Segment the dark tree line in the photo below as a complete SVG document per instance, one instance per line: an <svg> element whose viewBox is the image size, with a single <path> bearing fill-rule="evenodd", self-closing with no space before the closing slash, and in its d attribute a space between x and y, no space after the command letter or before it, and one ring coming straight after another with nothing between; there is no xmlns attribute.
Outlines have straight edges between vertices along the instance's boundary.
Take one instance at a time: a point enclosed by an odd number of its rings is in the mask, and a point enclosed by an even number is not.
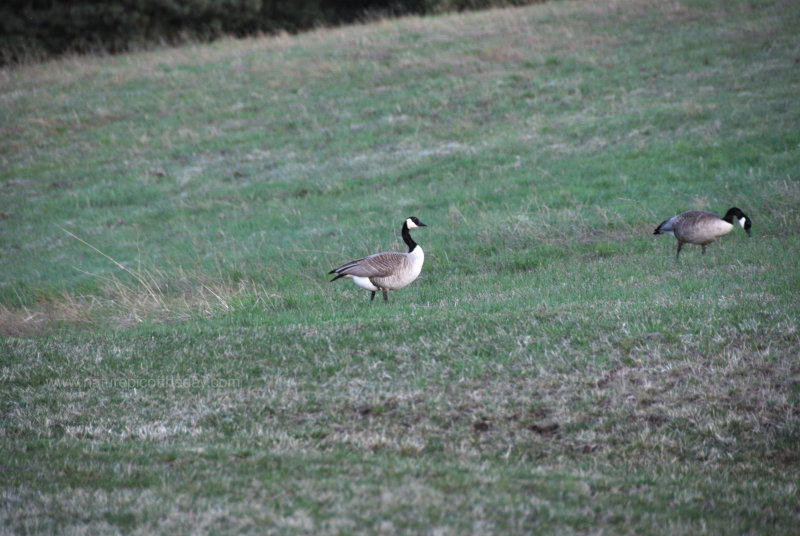
<svg viewBox="0 0 800 536"><path fill-rule="evenodd" d="M190 39L206 41L225 35L242 36L281 31L297 32L321 25L335 25L354 21L369 14L379 15L427 14L458 10L485 8L494 5L527 4L530 0L244 0L5 0L0 6L0 51L3 64L26 58L40 58L70 52L121 52L155 43L176 44Z"/></svg>

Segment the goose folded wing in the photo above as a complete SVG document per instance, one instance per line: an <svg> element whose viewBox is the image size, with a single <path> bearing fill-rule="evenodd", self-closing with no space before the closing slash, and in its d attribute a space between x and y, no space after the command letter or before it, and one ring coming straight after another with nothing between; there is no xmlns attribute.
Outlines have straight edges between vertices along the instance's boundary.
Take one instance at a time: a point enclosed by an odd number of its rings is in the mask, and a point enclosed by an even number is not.
<svg viewBox="0 0 800 536"><path fill-rule="evenodd" d="M387 277L393 274L398 268L402 268L407 262L406 255L402 253L390 252L375 254L365 258L354 261L342 267L338 272L359 277Z"/></svg>

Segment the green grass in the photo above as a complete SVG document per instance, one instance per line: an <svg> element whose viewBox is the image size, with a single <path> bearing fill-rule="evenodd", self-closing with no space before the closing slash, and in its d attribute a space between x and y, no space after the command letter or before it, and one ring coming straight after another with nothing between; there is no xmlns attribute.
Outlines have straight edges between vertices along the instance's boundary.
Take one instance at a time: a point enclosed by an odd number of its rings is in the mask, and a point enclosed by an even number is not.
<svg viewBox="0 0 800 536"><path fill-rule="evenodd" d="M0 71L0 412L0 532L339 534L792 533L800 520L800 366L798 236L800 221L800 73L798 65L800 6L787 2L625 0L620 2L557 2L525 8L385 21L300 35L233 41L120 56L72 58ZM399 226L411 214L430 225L413 233L427 254L421 278L382 304L348 282L327 283L326 272L349 258L401 246ZM739 205L754 221L752 239L737 229L708 248L687 247L676 264L674 238L651 235L657 223L684 209L724 210Z"/></svg>

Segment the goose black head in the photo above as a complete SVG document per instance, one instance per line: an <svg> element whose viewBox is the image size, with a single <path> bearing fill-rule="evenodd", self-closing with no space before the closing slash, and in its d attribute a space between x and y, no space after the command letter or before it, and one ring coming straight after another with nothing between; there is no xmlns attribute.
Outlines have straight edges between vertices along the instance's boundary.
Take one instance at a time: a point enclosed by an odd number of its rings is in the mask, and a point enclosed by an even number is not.
<svg viewBox="0 0 800 536"><path fill-rule="evenodd" d="M723 220L727 221L732 224L734 223L734 219L744 229L749 237L751 236L752 221L742 210L737 207L731 207L726 213Z"/></svg>
<svg viewBox="0 0 800 536"><path fill-rule="evenodd" d="M419 227L423 227L427 226L427 225L421 222L417 217L413 216L409 217L405 220L405 224L404 224L407 229L411 229Z"/></svg>

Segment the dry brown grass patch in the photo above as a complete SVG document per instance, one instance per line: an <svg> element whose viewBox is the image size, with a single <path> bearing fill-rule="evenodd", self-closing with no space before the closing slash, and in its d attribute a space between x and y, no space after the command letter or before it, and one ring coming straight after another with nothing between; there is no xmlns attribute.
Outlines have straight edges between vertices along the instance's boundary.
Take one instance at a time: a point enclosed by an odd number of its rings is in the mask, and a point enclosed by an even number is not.
<svg viewBox="0 0 800 536"><path fill-rule="evenodd" d="M15 308L0 304L0 334L7 336L28 336L44 334L63 327L74 326L122 328L145 322L162 322L183 321L192 318L207 318L230 311L234 303L245 298L266 308L280 307L285 302L281 296L268 290L265 286L246 279L233 279L221 275L213 276L197 270L192 271L179 266L166 270L154 267L142 267L130 268L117 261L69 231L63 230L68 234L107 259L121 270L120 274L105 275L89 274L99 282L100 292L95 295L72 295L65 292L44 298L32 305Z"/></svg>

